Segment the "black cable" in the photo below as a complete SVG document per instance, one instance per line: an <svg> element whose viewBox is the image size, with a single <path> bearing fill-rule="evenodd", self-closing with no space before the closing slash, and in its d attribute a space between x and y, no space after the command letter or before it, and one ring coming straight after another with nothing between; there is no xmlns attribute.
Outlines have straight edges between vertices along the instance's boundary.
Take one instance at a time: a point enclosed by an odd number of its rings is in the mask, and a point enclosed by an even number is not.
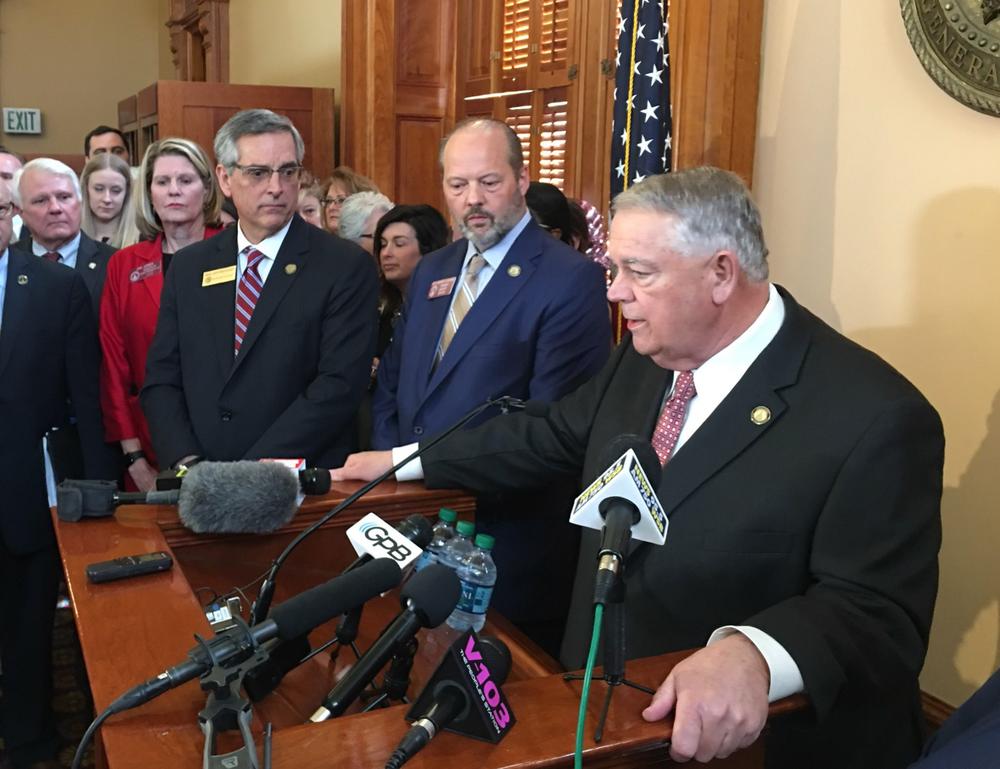
<svg viewBox="0 0 1000 769"><path fill-rule="evenodd" d="M98 717L93 720L84 733L78 746L71 765L71 769L80 769L85 751L88 744L96 731L107 718L112 715L114 711L109 707L102 713Z"/></svg>

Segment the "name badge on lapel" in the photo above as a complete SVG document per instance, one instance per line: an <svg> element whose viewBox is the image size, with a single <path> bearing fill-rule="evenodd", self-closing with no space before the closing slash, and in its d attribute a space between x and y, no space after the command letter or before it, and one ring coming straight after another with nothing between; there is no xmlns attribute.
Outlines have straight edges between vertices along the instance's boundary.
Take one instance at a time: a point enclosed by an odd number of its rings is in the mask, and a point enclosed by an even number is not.
<svg viewBox="0 0 1000 769"><path fill-rule="evenodd" d="M236 265L229 266L204 272L202 279L202 287L207 287L219 284L235 281L236 277Z"/></svg>
<svg viewBox="0 0 1000 769"><path fill-rule="evenodd" d="M456 281L455 277L448 278L435 281L430 285L427 298L432 299L450 295Z"/></svg>
<svg viewBox="0 0 1000 769"><path fill-rule="evenodd" d="M135 283L144 280L161 271L161 265L157 262L151 262L139 266L130 273L129 278L130 282Z"/></svg>

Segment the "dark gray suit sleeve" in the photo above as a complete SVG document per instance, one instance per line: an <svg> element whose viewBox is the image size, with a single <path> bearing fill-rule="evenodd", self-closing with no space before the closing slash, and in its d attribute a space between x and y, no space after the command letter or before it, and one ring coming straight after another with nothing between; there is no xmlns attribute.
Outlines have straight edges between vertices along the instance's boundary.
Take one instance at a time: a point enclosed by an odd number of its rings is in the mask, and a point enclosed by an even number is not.
<svg viewBox="0 0 1000 769"><path fill-rule="evenodd" d="M116 480L118 474L117 457L110 447L105 443L99 396L100 351L98 342L96 321L91 306L91 299L84 281L80 275L74 271L70 287L65 346L65 362L67 387L77 422L86 478Z"/></svg>
<svg viewBox="0 0 1000 769"><path fill-rule="evenodd" d="M810 558L811 584L799 595L776 604L740 622L766 631L788 651L801 671L807 692L820 719L829 712L846 684L866 687L873 698L917 677L924 662L937 587L937 556L941 541L940 506L944 444L943 429L937 413L926 402L915 398L899 402L876 417L843 463L815 527Z"/></svg>
<svg viewBox="0 0 1000 769"><path fill-rule="evenodd" d="M169 467L188 455L202 455L203 451L195 434L184 396L179 342L176 281L179 270L176 266L165 275L156 330L147 356L145 381L140 396L140 402L148 423L153 444L161 467Z"/></svg>

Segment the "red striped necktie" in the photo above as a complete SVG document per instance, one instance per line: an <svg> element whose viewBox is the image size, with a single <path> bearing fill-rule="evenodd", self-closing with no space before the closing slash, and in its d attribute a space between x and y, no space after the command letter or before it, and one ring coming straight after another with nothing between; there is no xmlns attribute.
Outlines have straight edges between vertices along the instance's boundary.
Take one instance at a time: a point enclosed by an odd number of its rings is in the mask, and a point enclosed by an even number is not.
<svg viewBox="0 0 1000 769"><path fill-rule="evenodd" d="M234 348L234 356L238 354L263 287L263 281L257 268L266 255L249 245L244 251L247 257L247 267L240 279L237 289L236 302Z"/></svg>

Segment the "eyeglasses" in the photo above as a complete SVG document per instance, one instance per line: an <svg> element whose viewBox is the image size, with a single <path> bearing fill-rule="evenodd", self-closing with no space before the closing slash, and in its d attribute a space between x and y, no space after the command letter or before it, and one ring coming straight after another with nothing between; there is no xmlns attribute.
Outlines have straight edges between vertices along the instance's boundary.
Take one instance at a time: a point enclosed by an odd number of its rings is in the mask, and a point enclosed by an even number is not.
<svg viewBox="0 0 1000 769"><path fill-rule="evenodd" d="M322 198L320 202L325 206L335 203L339 206L344 203L348 196L344 195L340 195L332 197L326 197Z"/></svg>
<svg viewBox="0 0 1000 769"><path fill-rule="evenodd" d="M303 169L301 165L287 165L276 168L272 168L268 166L252 165L246 166L234 163L234 167L242 172L252 185L259 185L268 182L273 174L277 174L281 183L291 183L298 180Z"/></svg>
<svg viewBox="0 0 1000 769"><path fill-rule="evenodd" d="M13 210L13 206L10 204L0 204L0 220L6 219L12 215Z"/></svg>

